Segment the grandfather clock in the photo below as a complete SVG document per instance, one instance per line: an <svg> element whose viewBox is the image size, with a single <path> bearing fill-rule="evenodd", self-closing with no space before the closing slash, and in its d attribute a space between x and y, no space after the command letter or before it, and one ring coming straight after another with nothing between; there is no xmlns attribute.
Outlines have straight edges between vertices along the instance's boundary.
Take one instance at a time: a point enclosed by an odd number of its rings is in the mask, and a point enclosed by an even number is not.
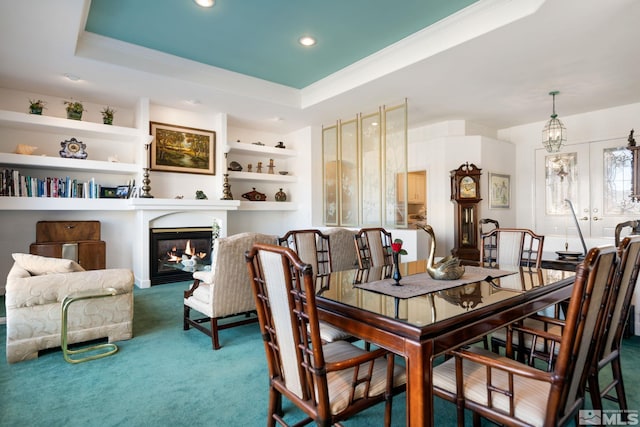
<svg viewBox="0 0 640 427"><path fill-rule="evenodd" d="M480 196L480 182L481 170L474 165L467 162L457 169L450 172L451 182L451 200L456 204L455 213L454 247L451 252L455 256L459 258L463 264L472 265L478 265L480 256L480 252L478 246L478 203L482 200Z"/></svg>

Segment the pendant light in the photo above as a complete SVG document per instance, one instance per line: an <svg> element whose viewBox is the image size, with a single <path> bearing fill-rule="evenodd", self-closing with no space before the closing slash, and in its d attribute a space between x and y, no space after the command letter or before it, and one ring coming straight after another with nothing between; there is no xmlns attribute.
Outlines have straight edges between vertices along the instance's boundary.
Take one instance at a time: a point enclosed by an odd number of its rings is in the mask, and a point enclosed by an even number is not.
<svg viewBox="0 0 640 427"><path fill-rule="evenodd" d="M548 94L553 96L553 112L550 119L545 126L542 133L542 143L548 152L558 152L567 139L566 134L566 128L558 118L557 120L557 115L555 111L555 97L560 91L553 91Z"/></svg>

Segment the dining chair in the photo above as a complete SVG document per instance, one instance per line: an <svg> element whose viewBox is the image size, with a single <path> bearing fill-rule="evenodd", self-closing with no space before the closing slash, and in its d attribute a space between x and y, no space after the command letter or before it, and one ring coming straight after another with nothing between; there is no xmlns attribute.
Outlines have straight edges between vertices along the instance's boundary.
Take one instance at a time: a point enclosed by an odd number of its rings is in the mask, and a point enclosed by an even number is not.
<svg viewBox="0 0 640 427"><path fill-rule="evenodd" d="M385 426L391 425L392 396L401 392L406 388L406 373L404 367L394 364L394 355L383 349L367 351L345 340L322 344L312 267L302 262L295 252L288 248L274 245L256 244L245 256L253 290L269 370L269 383L268 426L287 425L282 404L283 396L288 399L308 416L294 425L303 425L313 422L322 426L330 426L378 403L385 402Z"/></svg>
<svg viewBox="0 0 640 427"><path fill-rule="evenodd" d="M614 236L614 242L616 247L620 247L621 239L629 235L640 235L640 221L636 220L631 220L619 223L615 226Z"/></svg>
<svg viewBox="0 0 640 427"><path fill-rule="evenodd" d="M626 399L620 365L619 354L626 327L640 266L640 236L630 236L624 238L618 249L620 260L615 282L605 309L607 313L605 326L599 338L599 345L589 382L589 388L594 409L602 409L602 398L618 402L622 410L626 408ZM523 320L515 329L518 333L513 335L513 348L523 351L519 358L532 366L536 365L536 361L543 361L548 371L552 369L559 350L559 344L548 336L562 336L565 321L555 316L534 315ZM608 365L611 366L613 379L606 387L600 387L598 373ZM500 347L504 347L506 338L501 338L497 332L491 337L492 350L497 353ZM609 394L615 388L616 396ZM524 346L520 347L519 342L524 342Z"/></svg>
<svg viewBox="0 0 640 427"><path fill-rule="evenodd" d="M547 372L509 358L478 347L461 348L450 352L453 357L433 368L433 394L456 404L459 426L464 426L464 409L472 411L474 425L479 425L481 416L499 424L530 426L551 426L564 425L577 418L578 411L584 407L586 381L596 345L595 341L603 329L606 313L601 308L607 301L613 285L618 261L616 250L612 245L590 249L584 260L578 267L566 317L565 331L560 340L560 350L552 372ZM508 328L509 339L513 329Z"/></svg>
<svg viewBox="0 0 640 427"><path fill-rule="evenodd" d="M480 246L480 264L484 267L505 269L506 268L524 266L539 268L541 263L544 240L544 235L539 235L528 229L510 228L496 228L482 235L482 242ZM495 246L495 250L492 248L490 254L487 249Z"/></svg>
<svg viewBox="0 0 640 427"><path fill-rule="evenodd" d="M496 261L497 241L497 235L494 234L492 238L485 240L483 238L484 235L495 229L500 227L498 221L488 218L483 218L478 221L479 237L479 241L483 243L484 247L484 254L483 261L486 265Z"/></svg>
<svg viewBox="0 0 640 427"><path fill-rule="evenodd" d="M618 403L619 409L625 412L628 408L621 367L620 354L622 343L631 303L633 298L640 267L640 236L630 236L624 238L619 248L620 258L620 270L619 277L613 290L608 310L607 322L601 337L596 361L593 365L589 378L589 390L592 404L595 409L603 409L602 399L610 400ZM601 387L599 374L608 364L611 368L612 379L609 383ZM610 393L615 389L615 397Z"/></svg>
<svg viewBox="0 0 640 427"><path fill-rule="evenodd" d="M324 286L328 286L328 278L331 272L331 259L330 240L328 236L316 229L303 229L299 230L290 230L283 236L278 239L278 244L291 249L306 263L311 265L313 270L316 286L316 292L320 292Z"/></svg>
<svg viewBox="0 0 640 427"><path fill-rule="evenodd" d="M393 265L391 246L392 240L391 233L383 228L361 228L354 237L355 246L357 251L359 268L363 268L376 267L384 265Z"/></svg>
<svg viewBox="0 0 640 427"><path fill-rule="evenodd" d="M329 287L329 277L332 271L331 265L332 261L330 239L327 235L316 229L304 229L300 230L290 230L283 236L278 239L278 245L292 249L298 256L304 262L312 266L316 294L320 294ZM321 338L326 342L331 342L339 340L354 340L352 336L337 328L325 322L320 321L320 328Z"/></svg>

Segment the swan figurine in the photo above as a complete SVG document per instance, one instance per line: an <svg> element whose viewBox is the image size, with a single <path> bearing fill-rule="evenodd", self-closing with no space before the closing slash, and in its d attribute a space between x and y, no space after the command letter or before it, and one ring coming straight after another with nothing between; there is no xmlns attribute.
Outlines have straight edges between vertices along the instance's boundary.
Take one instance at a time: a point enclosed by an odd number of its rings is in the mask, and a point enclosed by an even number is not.
<svg viewBox="0 0 640 427"><path fill-rule="evenodd" d="M427 224L415 224L429 234L431 239L430 250L429 257L427 261L427 271L432 278L438 280L455 280L460 278L465 272L465 267L460 265L460 260L456 257L449 255L438 262L434 264L434 260L436 248L436 239L432 227Z"/></svg>

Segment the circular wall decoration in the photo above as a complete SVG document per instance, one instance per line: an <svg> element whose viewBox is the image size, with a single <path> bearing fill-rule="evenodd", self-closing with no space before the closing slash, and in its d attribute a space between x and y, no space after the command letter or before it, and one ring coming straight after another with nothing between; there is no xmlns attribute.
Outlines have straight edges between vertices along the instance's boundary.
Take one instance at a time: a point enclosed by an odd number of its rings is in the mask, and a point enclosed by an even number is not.
<svg viewBox="0 0 640 427"><path fill-rule="evenodd" d="M62 148L59 152L60 156L64 158L87 159L87 153L85 152L86 144L80 141L76 140L76 138L71 138L70 140L66 140L61 142L60 144Z"/></svg>

